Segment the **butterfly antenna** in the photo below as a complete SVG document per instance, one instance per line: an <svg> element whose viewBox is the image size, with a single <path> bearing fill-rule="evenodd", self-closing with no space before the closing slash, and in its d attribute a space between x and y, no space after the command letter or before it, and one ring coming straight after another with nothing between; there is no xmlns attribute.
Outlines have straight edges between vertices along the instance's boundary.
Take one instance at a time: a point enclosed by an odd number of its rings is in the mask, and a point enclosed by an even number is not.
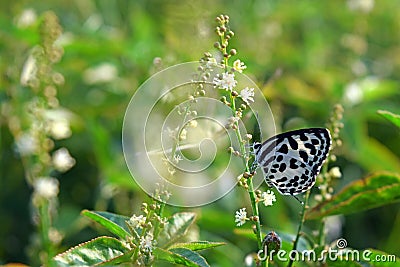
<svg viewBox="0 0 400 267"><path fill-rule="evenodd" d="M304 205L304 202L300 200L297 196L293 195L292 196L302 205Z"/></svg>

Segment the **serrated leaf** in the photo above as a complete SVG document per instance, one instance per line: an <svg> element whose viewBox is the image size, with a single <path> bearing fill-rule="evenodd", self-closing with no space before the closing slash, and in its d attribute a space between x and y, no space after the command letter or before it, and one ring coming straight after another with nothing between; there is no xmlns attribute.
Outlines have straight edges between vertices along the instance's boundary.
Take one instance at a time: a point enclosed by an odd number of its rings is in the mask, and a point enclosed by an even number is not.
<svg viewBox="0 0 400 267"><path fill-rule="evenodd" d="M160 247L165 247L170 244L177 240L184 235L189 227L193 222L195 218L195 213L185 212L176 213L169 218L166 226L162 230L159 235L157 240Z"/></svg>
<svg viewBox="0 0 400 267"><path fill-rule="evenodd" d="M93 266L98 265L102 263L109 262L117 258L123 260L118 262L121 263L125 258L120 256L129 255L132 251L127 247L119 240L111 237L98 237L98 238L88 241L70 249L63 253L59 254L52 259L59 266Z"/></svg>
<svg viewBox="0 0 400 267"><path fill-rule="evenodd" d="M354 182L349 185L330 199L319 204L306 212L306 219L316 219L331 215L342 214L349 214L389 204L400 201L400 175L391 173L382 172Z"/></svg>
<svg viewBox="0 0 400 267"><path fill-rule="evenodd" d="M384 117L386 119L391 122L399 128L400 128L400 115L392 113L388 111L384 110L378 110L378 112L377 113Z"/></svg>
<svg viewBox="0 0 400 267"><path fill-rule="evenodd" d="M116 235L122 239L125 239L130 236L129 230L127 226L126 225L125 221L129 220L129 217L116 214L108 212L100 211L96 211L82 210L81 214L102 225L103 226L112 233Z"/></svg>
<svg viewBox="0 0 400 267"><path fill-rule="evenodd" d="M226 243L222 242L218 242L200 241L194 241L196 242L182 243L176 243L172 245L168 248L170 250L176 248L184 248L189 249L193 251L208 249L224 245L226 245Z"/></svg>
<svg viewBox="0 0 400 267"><path fill-rule="evenodd" d="M168 262L176 264L180 264L185 266L196 267L209 267L209 265L205 259L199 254L195 252L188 249L182 248L178 248L169 250L165 250L158 248L154 249L154 254L157 260L167 261Z"/></svg>

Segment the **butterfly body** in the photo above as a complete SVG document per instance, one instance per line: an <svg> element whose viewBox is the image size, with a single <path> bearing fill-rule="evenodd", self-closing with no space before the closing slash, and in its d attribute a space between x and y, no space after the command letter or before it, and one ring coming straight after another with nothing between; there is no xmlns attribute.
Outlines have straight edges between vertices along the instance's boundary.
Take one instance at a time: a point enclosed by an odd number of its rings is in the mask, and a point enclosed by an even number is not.
<svg viewBox="0 0 400 267"><path fill-rule="evenodd" d="M255 161L264 171L266 181L269 186L273 186L283 195L296 195L308 191L315 183L316 177L319 173L322 166L328 155L331 145L331 137L328 129L324 128L306 128L287 132L276 135L262 143L255 143L253 147L255 155Z"/></svg>

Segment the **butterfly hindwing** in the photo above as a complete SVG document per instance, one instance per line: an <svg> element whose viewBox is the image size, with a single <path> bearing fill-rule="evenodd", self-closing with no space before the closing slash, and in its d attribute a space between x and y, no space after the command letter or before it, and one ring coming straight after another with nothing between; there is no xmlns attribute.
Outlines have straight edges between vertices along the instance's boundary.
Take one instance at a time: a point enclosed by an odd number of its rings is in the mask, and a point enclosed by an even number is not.
<svg viewBox="0 0 400 267"><path fill-rule="evenodd" d="M257 164L261 166L265 174L265 178L268 184L275 186L278 191L284 195L294 195L303 193L311 188L315 183L316 176L319 174L321 167L328 154L330 148L331 142L329 131L324 128L307 128L283 133L272 137L261 144L255 144L254 148Z"/></svg>

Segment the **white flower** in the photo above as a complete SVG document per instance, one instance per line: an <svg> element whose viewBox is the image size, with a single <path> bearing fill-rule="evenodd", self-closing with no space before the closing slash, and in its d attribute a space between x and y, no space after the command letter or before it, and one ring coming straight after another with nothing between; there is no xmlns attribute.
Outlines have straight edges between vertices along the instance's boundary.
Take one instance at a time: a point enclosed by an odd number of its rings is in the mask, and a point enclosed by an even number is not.
<svg viewBox="0 0 400 267"><path fill-rule="evenodd" d="M33 187L36 194L42 197L49 199L57 196L59 191L59 183L57 179L49 177L39 177L39 178L35 180Z"/></svg>
<svg viewBox="0 0 400 267"><path fill-rule="evenodd" d="M351 10L356 11L360 11L365 13L369 13L374 7L374 0L348 0L347 3L348 8Z"/></svg>
<svg viewBox="0 0 400 267"><path fill-rule="evenodd" d="M255 94L254 93L254 88L249 88L247 87L242 90L241 89L240 96L244 102L247 102L245 103L250 104L250 102L254 102L254 98L253 98Z"/></svg>
<svg viewBox="0 0 400 267"><path fill-rule="evenodd" d="M19 18L18 18L16 23L19 28L24 28L28 27L32 25L36 22L37 18L37 15L34 9L29 8L24 10L23 11Z"/></svg>
<svg viewBox="0 0 400 267"><path fill-rule="evenodd" d="M134 214L129 220L129 224L134 228L142 228L142 227L145 223L147 218L142 215L137 216Z"/></svg>
<svg viewBox="0 0 400 267"><path fill-rule="evenodd" d="M247 68L247 66L243 63L245 62L241 62L238 58L238 60L234 61L233 65L233 69L241 73L242 73L243 70Z"/></svg>
<svg viewBox="0 0 400 267"><path fill-rule="evenodd" d="M247 215L246 208L243 208L238 211L236 211L235 220L235 222L237 226L241 226L245 224L247 217Z"/></svg>
<svg viewBox="0 0 400 267"><path fill-rule="evenodd" d="M236 86L237 82L234 77L234 74L232 73L224 73L223 72L222 77L215 77L213 80L214 87L218 87L219 89L223 89L228 91L232 91L232 89Z"/></svg>
<svg viewBox="0 0 400 267"><path fill-rule="evenodd" d="M38 149L38 144L37 140L31 135L26 133L18 137L16 141L16 148L18 152L21 156L25 156L34 154Z"/></svg>
<svg viewBox="0 0 400 267"><path fill-rule="evenodd" d="M276 198L274 192L270 190L267 190L267 192L263 192L262 195L262 201L263 201L265 206L272 206L274 201L276 201Z"/></svg>
<svg viewBox="0 0 400 267"><path fill-rule="evenodd" d="M31 55L30 55L23 65L22 72L20 77L20 81L21 85L26 86L28 85L30 81L34 80L36 78L37 70L37 63L35 58Z"/></svg>
<svg viewBox="0 0 400 267"><path fill-rule="evenodd" d="M116 79L118 75L118 71L116 66L110 63L103 63L99 65L98 66L87 69L83 74L83 78L86 83L88 84L92 84L105 83L110 82Z"/></svg>
<svg viewBox="0 0 400 267"><path fill-rule="evenodd" d="M153 237L152 233L147 233L146 237L143 237L143 235L140 239L140 249L143 251L148 252L152 252L153 246Z"/></svg>
<svg viewBox="0 0 400 267"><path fill-rule="evenodd" d="M62 120L55 120L51 121L50 126L50 133L53 138L57 140L63 139L67 138L71 136L71 131L69 121L65 119L60 119Z"/></svg>
<svg viewBox="0 0 400 267"><path fill-rule="evenodd" d="M180 140L186 140L187 136L187 130L186 129L182 129L180 134L179 137Z"/></svg>
<svg viewBox="0 0 400 267"><path fill-rule="evenodd" d="M210 69L215 66L217 65L217 60L214 58L209 58L206 64L206 68Z"/></svg>
<svg viewBox="0 0 400 267"><path fill-rule="evenodd" d="M198 124L197 120L194 119L189 121L189 125L191 128L195 128L199 125Z"/></svg>
<svg viewBox="0 0 400 267"><path fill-rule="evenodd" d="M342 175L340 170L339 167L334 167L329 170L329 174L334 178L340 178Z"/></svg>
<svg viewBox="0 0 400 267"><path fill-rule="evenodd" d="M52 161L54 166L56 170L63 172L67 171L68 170L74 166L76 162L74 158L70 155L68 149L65 148L61 148L54 152L54 153L52 157Z"/></svg>

